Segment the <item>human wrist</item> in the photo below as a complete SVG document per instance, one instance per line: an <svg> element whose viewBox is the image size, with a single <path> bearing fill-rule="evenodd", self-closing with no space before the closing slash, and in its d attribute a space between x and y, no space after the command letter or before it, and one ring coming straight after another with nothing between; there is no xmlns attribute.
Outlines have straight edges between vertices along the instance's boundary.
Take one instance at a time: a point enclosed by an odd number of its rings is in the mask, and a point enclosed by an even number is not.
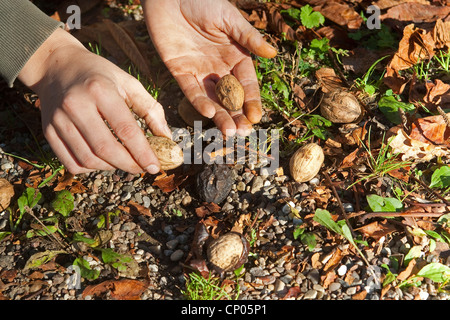
<svg viewBox="0 0 450 320"><path fill-rule="evenodd" d="M44 79L52 67L53 57L61 48L72 47L77 47L85 49L83 45L75 38L67 32L61 29L56 29L45 41L30 58L19 73L18 78L24 85L34 90L44 81Z"/></svg>

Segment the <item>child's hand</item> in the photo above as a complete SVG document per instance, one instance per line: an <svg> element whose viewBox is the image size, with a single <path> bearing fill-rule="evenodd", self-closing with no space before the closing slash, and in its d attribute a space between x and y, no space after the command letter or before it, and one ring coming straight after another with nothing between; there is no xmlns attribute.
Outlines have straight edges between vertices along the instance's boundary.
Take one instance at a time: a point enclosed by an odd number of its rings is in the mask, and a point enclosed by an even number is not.
<svg viewBox="0 0 450 320"><path fill-rule="evenodd" d="M270 58L276 56L276 50L265 41L259 32L246 21L235 7L226 0L148 0L141 1L149 32L156 47L162 59L177 81L184 93L194 106L202 115L212 118L218 127L223 133L232 135L236 132L242 135L248 134L251 130L252 124L260 121L262 114L262 108L258 84L254 67L248 50L259 56ZM215 84L219 78L230 73L234 74L244 87L245 99L243 110L235 112L228 112L218 104L214 92Z"/></svg>
<svg viewBox="0 0 450 320"><path fill-rule="evenodd" d="M171 137L162 106L151 97L139 81L107 60L90 52L67 32L59 29L53 33L31 58L19 74L19 79L37 93L41 101L42 123L45 137L60 160L71 173L75 174L98 170L110 170L118 168L131 173L138 173L144 171L154 174L159 171L159 162L149 145L143 132L139 127L131 112L130 108L140 117L144 119L154 134ZM106 120L113 132L107 127ZM119 143L114 134L119 138Z"/></svg>

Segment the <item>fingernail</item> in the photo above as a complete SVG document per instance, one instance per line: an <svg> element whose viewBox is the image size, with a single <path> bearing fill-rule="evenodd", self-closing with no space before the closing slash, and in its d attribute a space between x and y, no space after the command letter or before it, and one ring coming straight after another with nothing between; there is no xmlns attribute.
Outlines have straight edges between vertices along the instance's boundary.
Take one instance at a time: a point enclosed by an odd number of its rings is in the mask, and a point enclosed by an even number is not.
<svg viewBox="0 0 450 320"><path fill-rule="evenodd" d="M168 126L165 126L164 131L167 137L171 139L173 139L173 135L172 132Z"/></svg>
<svg viewBox="0 0 450 320"><path fill-rule="evenodd" d="M159 170L158 166L154 165L150 165L144 169L146 170L146 171L151 174L156 174L160 171Z"/></svg>

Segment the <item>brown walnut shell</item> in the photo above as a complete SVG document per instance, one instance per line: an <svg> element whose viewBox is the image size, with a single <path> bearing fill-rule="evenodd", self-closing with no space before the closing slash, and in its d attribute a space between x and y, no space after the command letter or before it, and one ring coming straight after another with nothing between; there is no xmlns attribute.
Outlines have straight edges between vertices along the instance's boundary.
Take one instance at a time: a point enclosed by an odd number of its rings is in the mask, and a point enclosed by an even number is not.
<svg viewBox="0 0 450 320"><path fill-rule="evenodd" d="M9 207L10 203L11 200L14 195L14 189L12 185L10 184L8 180L1 178L0 179L0 213L4 210Z"/></svg>
<svg viewBox="0 0 450 320"><path fill-rule="evenodd" d="M325 92L320 105L320 111L322 116L334 123L348 123L355 122L361 116L362 110L359 102L354 95L348 92L341 90L333 90L335 91Z"/></svg>
<svg viewBox="0 0 450 320"><path fill-rule="evenodd" d="M220 79L216 85L215 90L217 96L220 102L225 108L229 110L234 111L240 110L243 106L244 102L244 90L237 78L230 74L224 76Z"/></svg>
<svg viewBox="0 0 450 320"><path fill-rule="evenodd" d="M207 256L209 261L217 271L222 272L231 271L238 268L247 261L249 250L249 243L242 234L234 232L229 232L213 240L209 245L207 249Z"/></svg>
<svg viewBox="0 0 450 320"><path fill-rule="evenodd" d="M184 161L184 157L182 149L175 142L168 138L159 136L151 136L146 138L147 139L152 149L159 160L161 165L161 170L169 170L174 169L180 166Z"/></svg>
<svg viewBox="0 0 450 320"><path fill-rule="evenodd" d="M205 117L198 112L189 101L185 96L180 102L178 106L178 112L180 116L186 124L192 127L194 127L194 122L197 121L201 121L202 126L204 126L209 123L211 119Z"/></svg>
<svg viewBox="0 0 450 320"><path fill-rule="evenodd" d="M290 171L291 175L296 182L304 182L309 181L317 175L324 161L324 153L322 148L318 144L314 143L310 143L300 148L291 156L289 166L290 164Z"/></svg>

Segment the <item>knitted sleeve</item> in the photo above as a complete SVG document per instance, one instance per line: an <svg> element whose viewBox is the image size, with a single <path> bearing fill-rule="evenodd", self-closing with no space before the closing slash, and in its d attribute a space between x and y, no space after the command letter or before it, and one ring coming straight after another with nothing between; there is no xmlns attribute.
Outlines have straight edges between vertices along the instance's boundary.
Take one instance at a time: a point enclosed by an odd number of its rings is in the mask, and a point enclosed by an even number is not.
<svg viewBox="0 0 450 320"><path fill-rule="evenodd" d="M5 79L11 88L19 73L29 59L50 35L59 27L63 27L65 25L49 17L28 0L0 0L0 76Z"/></svg>

